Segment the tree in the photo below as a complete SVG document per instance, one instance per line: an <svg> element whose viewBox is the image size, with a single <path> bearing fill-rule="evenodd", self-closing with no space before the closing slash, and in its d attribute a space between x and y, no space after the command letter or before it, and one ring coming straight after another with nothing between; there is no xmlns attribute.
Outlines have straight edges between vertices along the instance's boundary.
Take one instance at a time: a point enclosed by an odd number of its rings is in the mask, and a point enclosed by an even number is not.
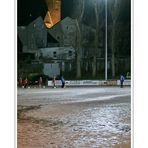
<svg viewBox="0 0 148 148"><path fill-rule="evenodd" d="M94 1L94 6L96 21L96 26L95 39L94 45L93 58L92 71L92 76L95 77L96 75L96 55L97 57L96 53L97 55L98 41L98 26L99 28L98 19L98 2L95 0Z"/></svg>
<svg viewBox="0 0 148 148"><path fill-rule="evenodd" d="M99 43L99 9L100 9L99 5L99 1L98 0L94 0L94 6L96 21L96 26L95 39L95 43L94 41L95 45L93 55L93 59L92 72L92 76L95 77L96 76L96 72L97 60L97 54Z"/></svg>
<svg viewBox="0 0 148 148"><path fill-rule="evenodd" d="M116 35L117 21L119 14L119 12L120 0L113 0L113 7L111 9L112 21L111 36L111 61L112 73L112 77L116 76L115 75L115 57L116 45L115 47L116 43Z"/></svg>
<svg viewBox="0 0 148 148"><path fill-rule="evenodd" d="M81 62L82 52L81 54L82 50L82 34L81 30L82 20L84 13L85 4L85 0L81 0L80 2L80 6L82 6L80 11L80 15L78 15L78 17L76 19L76 26L77 30L76 33L77 31L76 36L76 59L77 71L76 76L77 78L81 78Z"/></svg>

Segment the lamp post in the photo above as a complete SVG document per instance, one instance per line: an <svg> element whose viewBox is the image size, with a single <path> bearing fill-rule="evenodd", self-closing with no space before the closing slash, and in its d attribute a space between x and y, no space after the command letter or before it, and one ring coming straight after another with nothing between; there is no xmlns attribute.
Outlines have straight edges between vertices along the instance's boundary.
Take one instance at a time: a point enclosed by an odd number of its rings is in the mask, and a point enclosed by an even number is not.
<svg viewBox="0 0 148 148"><path fill-rule="evenodd" d="M107 60L107 0L105 0L105 80L107 80L107 69L108 65Z"/></svg>

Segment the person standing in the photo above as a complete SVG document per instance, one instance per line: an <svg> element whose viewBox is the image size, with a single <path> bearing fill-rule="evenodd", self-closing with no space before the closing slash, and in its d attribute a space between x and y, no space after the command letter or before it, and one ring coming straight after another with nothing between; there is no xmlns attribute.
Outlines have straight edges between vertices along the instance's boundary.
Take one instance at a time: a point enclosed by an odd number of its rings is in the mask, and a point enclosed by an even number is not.
<svg viewBox="0 0 148 148"><path fill-rule="evenodd" d="M26 76L26 79L24 81L24 88L27 88L28 84L28 80Z"/></svg>
<svg viewBox="0 0 148 148"><path fill-rule="evenodd" d="M63 77L64 76L61 76L61 80L60 78L62 85L61 87L64 88L65 86L65 81Z"/></svg>
<svg viewBox="0 0 148 148"><path fill-rule="evenodd" d="M43 87L42 86L42 82L43 83L42 77L40 77L39 80L39 88Z"/></svg>
<svg viewBox="0 0 148 148"><path fill-rule="evenodd" d="M22 77L20 77L19 80L19 86L21 89L23 82Z"/></svg>
<svg viewBox="0 0 148 148"><path fill-rule="evenodd" d="M123 75L121 73L120 78L120 87L123 88L123 84L125 79Z"/></svg>
<svg viewBox="0 0 148 148"><path fill-rule="evenodd" d="M56 77L54 76L52 81L53 85L53 88L56 88L56 84L55 86L56 81Z"/></svg>

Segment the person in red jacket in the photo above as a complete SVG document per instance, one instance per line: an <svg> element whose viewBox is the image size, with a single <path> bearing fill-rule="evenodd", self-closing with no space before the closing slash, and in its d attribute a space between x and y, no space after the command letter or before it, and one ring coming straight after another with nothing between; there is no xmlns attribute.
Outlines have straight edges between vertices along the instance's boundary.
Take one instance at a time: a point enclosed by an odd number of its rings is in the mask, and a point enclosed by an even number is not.
<svg viewBox="0 0 148 148"><path fill-rule="evenodd" d="M23 80L23 84L24 88L27 88L28 83L28 79L27 78Z"/></svg>

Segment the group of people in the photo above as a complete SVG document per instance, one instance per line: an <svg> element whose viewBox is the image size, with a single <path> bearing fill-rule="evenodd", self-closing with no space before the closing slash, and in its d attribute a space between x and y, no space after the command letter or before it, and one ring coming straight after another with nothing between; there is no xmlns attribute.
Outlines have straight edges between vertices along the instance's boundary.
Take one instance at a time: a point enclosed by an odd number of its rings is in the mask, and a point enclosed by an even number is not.
<svg viewBox="0 0 148 148"><path fill-rule="evenodd" d="M23 79L22 78L21 76L19 79L19 87L27 88L28 84L28 79L27 78ZM123 85L125 78L121 73L120 78L120 87L123 88ZM65 88L65 80L63 76L60 77L61 84L61 88ZM43 80L41 76L38 81L39 88L41 88L43 84ZM56 88L56 78L54 75L52 82L53 84L53 88Z"/></svg>
<svg viewBox="0 0 148 148"><path fill-rule="evenodd" d="M23 79L22 78L21 76L19 79L19 87L23 88L21 87L26 88L27 88L29 83L29 82L27 78ZM65 81L63 76L60 77L61 84L61 88L65 88ZM38 84L38 85L40 89L43 85L43 81L42 77L39 77ZM53 88L56 88L56 77L54 76L52 81L53 85Z"/></svg>
<svg viewBox="0 0 148 148"><path fill-rule="evenodd" d="M27 88L29 86L29 82L27 77L24 79L23 80L21 76L19 79L19 87L23 88ZM39 87L41 88L42 87L42 83L43 83L42 77L40 77L38 81Z"/></svg>
<svg viewBox="0 0 148 148"><path fill-rule="evenodd" d="M23 79L22 78L21 76L19 79L19 87L22 87L27 88L28 83L28 79L27 78Z"/></svg>

